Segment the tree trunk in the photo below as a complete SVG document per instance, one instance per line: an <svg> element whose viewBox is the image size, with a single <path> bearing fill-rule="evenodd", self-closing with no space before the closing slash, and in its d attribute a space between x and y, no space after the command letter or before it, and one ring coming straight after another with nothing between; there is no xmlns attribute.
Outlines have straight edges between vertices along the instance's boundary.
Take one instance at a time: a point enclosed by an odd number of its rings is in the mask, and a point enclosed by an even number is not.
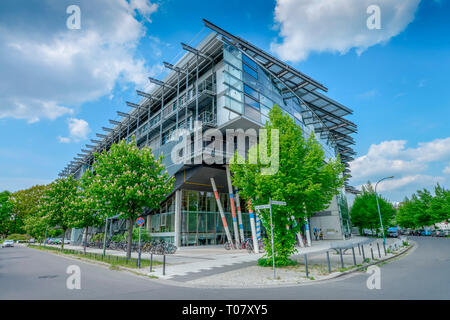
<svg viewBox="0 0 450 320"><path fill-rule="evenodd" d="M64 247L65 234L66 230L64 228L63 231L61 245L61 249L65 248Z"/></svg>
<svg viewBox="0 0 450 320"><path fill-rule="evenodd" d="M133 218L130 217L129 220L128 232L127 247L127 258L131 258L131 252L132 240L133 222Z"/></svg>
<svg viewBox="0 0 450 320"><path fill-rule="evenodd" d="M85 255L86 255L87 237L88 237L88 227L89 229L88 225L85 229L85 234L83 246L83 250Z"/></svg>

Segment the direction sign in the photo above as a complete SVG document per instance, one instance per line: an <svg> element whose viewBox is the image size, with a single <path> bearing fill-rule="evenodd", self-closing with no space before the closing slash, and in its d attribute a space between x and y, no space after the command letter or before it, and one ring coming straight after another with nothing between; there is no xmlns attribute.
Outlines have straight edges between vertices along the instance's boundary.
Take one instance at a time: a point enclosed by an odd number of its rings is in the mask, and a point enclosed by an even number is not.
<svg viewBox="0 0 450 320"><path fill-rule="evenodd" d="M255 209L258 210L265 209L269 209L270 207L270 205L258 205L260 206L255 206Z"/></svg>
<svg viewBox="0 0 450 320"><path fill-rule="evenodd" d="M144 218L140 217L136 220L137 225L142 226L143 225L145 221Z"/></svg>
<svg viewBox="0 0 450 320"><path fill-rule="evenodd" d="M280 205L285 206L286 204L286 202L282 201L271 201L272 204L276 205Z"/></svg>

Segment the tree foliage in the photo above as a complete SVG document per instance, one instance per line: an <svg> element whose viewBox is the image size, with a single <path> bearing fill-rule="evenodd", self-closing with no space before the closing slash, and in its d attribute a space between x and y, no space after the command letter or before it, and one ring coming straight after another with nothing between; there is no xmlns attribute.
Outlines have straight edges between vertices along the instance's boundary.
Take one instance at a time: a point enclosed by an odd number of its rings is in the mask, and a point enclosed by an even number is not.
<svg viewBox="0 0 450 320"><path fill-rule="evenodd" d="M14 228L15 228L14 233L23 233L27 232L31 235L28 231L29 227L26 229L26 221L30 222L34 220L35 217L40 217L40 208L42 204L45 194L49 187L46 185L37 185L27 189L14 192L11 196L12 201L14 208L15 217Z"/></svg>
<svg viewBox="0 0 450 320"><path fill-rule="evenodd" d="M128 242L127 257L131 256L131 239L134 223L137 217L143 212L144 208L154 209L159 207L160 203L173 188L174 178L170 178L162 163L162 157L156 159L149 147L139 149L136 144L134 137L131 142L127 144L124 140L111 146L110 150L95 155L95 161L93 165L93 174L86 173L89 177L90 181L87 188L90 195L95 198L97 203L103 207L109 215L113 215L120 214L120 218L129 220L128 235L129 233Z"/></svg>
<svg viewBox="0 0 450 320"><path fill-rule="evenodd" d="M12 222L11 220L13 212L13 204L10 197L10 192L6 191L4 191L0 193L0 236L4 237L8 235L11 231Z"/></svg>
<svg viewBox="0 0 450 320"><path fill-rule="evenodd" d="M67 177L61 178L56 180L50 184L43 202L41 208L44 218L47 220L49 227L58 227L63 230L61 247L64 247L64 240L65 232L73 225L73 218L76 213L77 208L73 205L76 201L78 183L72 175Z"/></svg>
<svg viewBox="0 0 450 320"><path fill-rule="evenodd" d="M399 226L407 228L421 228L442 222L447 222L450 218L450 190L444 188L437 184L434 189L434 197L428 189L419 190L411 196L411 199L407 198L401 203L396 219Z"/></svg>
<svg viewBox="0 0 450 320"><path fill-rule="evenodd" d="M381 228L375 191L373 189L369 181L368 184L362 187L362 193L356 196L352 207L350 213L352 224L360 229L360 233L364 229L377 230ZM384 228L383 233L391 225L395 216L395 209L389 201L378 195L378 201Z"/></svg>
<svg viewBox="0 0 450 320"><path fill-rule="evenodd" d="M272 210L274 230L275 259L281 264L285 263L295 251L296 235L299 231L305 217L309 217L316 212L326 209L333 197L339 193L345 179L342 175L344 168L339 159L326 159L323 149L313 135L305 139L303 130L289 115L285 115L276 104L269 114L269 120L264 127L267 131L267 149L272 151L272 143L276 144L276 140L272 140L272 130L278 130L279 136L279 170L273 174L262 174L267 165L262 164L260 159L255 163L251 161L256 159L260 148L264 148L260 137L260 142L249 150L248 160L241 159L236 153L235 160L230 166L233 176L233 184L238 187L243 197L253 200L253 205L267 204L269 199L287 202L287 206L273 206ZM261 210L263 226L270 231L270 219L269 210ZM267 256L269 259L272 255L270 233L268 232L270 238L265 240Z"/></svg>

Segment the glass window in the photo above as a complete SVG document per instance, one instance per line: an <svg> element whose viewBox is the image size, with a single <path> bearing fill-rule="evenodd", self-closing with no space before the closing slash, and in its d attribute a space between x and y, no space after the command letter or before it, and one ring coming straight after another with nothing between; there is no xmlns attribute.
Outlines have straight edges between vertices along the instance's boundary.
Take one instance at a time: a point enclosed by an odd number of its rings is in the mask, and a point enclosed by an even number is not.
<svg viewBox="0 0 450 320"><path fill-rule="evenodd" d="M240 69L242 64L241 55L241 54L238 50L231 46L227 44L225 44L224 47L223 56L224 54L224 60L230 63L236 67Z"/></svg>
<svg viewBox="0 0 450 320"><path fill-rule="evenodd" d="M241 79L242 79L242 73L241 69L239 69L229 64L225 63L225 65L224 70L236 78Z"/></svg>
<svg viewBox="0 0 450 320"><path fill-rule="evenodd" d="M230 98L231 97L225 96L225 106L228 108L241 114L243 113L243 103Z"/></svg>
<svg viewBox="0 0 450 320"><path fill-rule="evenodd" d="M260 105L259 102L250 97L246 95L244 100L247 105L254 108L258 110L260 109Z"/></svg>
<svg viewBox="0 0 450 320"><path fill-rule="evenodd" d="M224 82L229 85L241 91L243 90L243 85L241 80L236 78L232 76L226 72L224 72Z"/></svg>
<svg viewBox="0 0 450 320"><path fill-rule="evenodd" d="M258 73L253 69L247 65L245 64L243 64L243 70L250 75L256 79L258 79Z"/></svg>
<svg viewBox="0 0 450 320"><path fill-rule="evenodd" d="M243 56L242 54L242 59L246 64L250 66L256 70L258 70L258 65L252 60L244 54Z"/></svg>
<svg viewBox="0 0 450 320"><path fill-rule="evenodd" d="M238 101L242 102L243 100L243 96L242 92L235 89L231 87L230 86L227 90L227 95L232 98Z"/></svg>
<svg viewBox="0 0 450 320"><path fill-rule="evenodd" d="M249 95L253 97L257 100L259 100L259 95L258 91L257 91L249 86L245 84L244 85L244 92Z"/></svg>

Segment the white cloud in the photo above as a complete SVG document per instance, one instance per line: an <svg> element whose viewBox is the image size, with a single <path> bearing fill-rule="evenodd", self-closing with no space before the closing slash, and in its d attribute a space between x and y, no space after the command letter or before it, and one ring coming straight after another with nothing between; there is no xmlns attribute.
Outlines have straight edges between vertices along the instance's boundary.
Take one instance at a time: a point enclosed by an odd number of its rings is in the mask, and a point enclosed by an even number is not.
<svg viewBox="0 0 450 320"><path fill-rule="evenodd" d="M63 137L59 136L57 137L60 143L64 143L66 144L70 143L71 139L70 141L70 138L66 137Z"/></svg>
<svg viewBox="0 0 450 320"><path fill-rule="evenodd" d="M69 120L68 118L69 137L65 137L57 136L58 140L62 143L79 142L79 141L87 139L88 135L91 131L88 122L82 119L70 118Z"/></svg>
<svg viewBox="0 0 450 320"><path fill-rule="evenodd" d="M145 0L102 0L94 1L82 0L77 2L81 9L81 30L70 30L66 28L66 1L49 2L31 1L26 6L18 5L6 9L0 4L0 76L0 119L10 117L35 122L43 118L54 119L64 115L73 113L73 107L111 93L117 83L125 84L129 83L141 87L148 83L147 76L158 70L148 65L144 59L136 56L136 47L141 39L145 36L146 30L141 20L150 21L150 17L157 9L157 5Z"/></svg>
<svg viewBox="0 0 450 320"><path fill-rule="evenodd" d="M450 164L446 166L443 171L444 174L449 174L450 176Z"/></svg>
<svg viewBox="0 0 450 320"><path fill-rule="evenodd" d="M385 42L402 32L413 19L420 0L379 0L375 2L370 0L277 0L275 11L275 21L280 28L279 35L282 39L281 43L272 43L272 50L278 54L282 59L293 61L300 61L306 59L311 52L337 52L344 54L354 47L359 55L368 48L374 45ZM366 11L368 7L374 4L379 5L381 12L381 30L368 30L366 23L369 16Z"/></svg>
<svg viewBox="0 0 450 320"><path fill-rule="evenodd" d="M367 154L359 157L350 163L351 177L351 184L358 185L365 184L369 179L372 183L381 178L393 175L396 178L383 181L379 186L379 191L388 191L393 195L397 196L397 200L401 200L405 194L410 194L421 188L427 187L431 187L438 182L443 183L446 179L440 176L433 176L426 173L431 163L438 163L450 159L450 137L448 138L438 139L428 142L419 142L415 148L406 148L407 140L400 140L384 141L378 144L371 145ZM450 174L450 164L442 172Z"/></svg>

